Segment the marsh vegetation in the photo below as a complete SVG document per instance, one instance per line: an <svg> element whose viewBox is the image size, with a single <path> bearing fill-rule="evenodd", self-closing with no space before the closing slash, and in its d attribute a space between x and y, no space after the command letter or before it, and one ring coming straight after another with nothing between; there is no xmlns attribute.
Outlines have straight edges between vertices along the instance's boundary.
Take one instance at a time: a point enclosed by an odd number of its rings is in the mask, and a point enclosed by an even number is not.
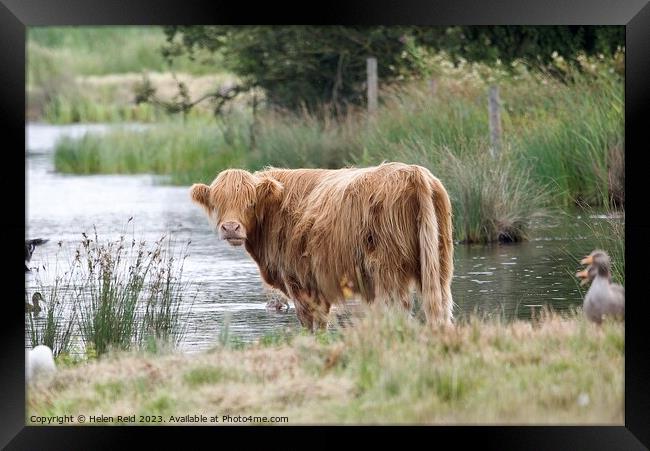
<svg viewBox="0 0 650 451"><path fill-rule="evenodd" d="M47 300L43 319L35 312L27 313L27 328L32 346L44 344L50 347L56 357L84 359L99 357L116 350L146 349L155 350L159 346L175 347L184 336L184 319L192 304L187 282L183 281L183 262L186 257L187 246L176 253L169 239L164 236L149 246L145 241L123 235L115 241L101 239L95 231L94 235L83 234L77 246L74 256L63 269L55 268L50 274L44 266L35 270L39 288Z"/></svg>

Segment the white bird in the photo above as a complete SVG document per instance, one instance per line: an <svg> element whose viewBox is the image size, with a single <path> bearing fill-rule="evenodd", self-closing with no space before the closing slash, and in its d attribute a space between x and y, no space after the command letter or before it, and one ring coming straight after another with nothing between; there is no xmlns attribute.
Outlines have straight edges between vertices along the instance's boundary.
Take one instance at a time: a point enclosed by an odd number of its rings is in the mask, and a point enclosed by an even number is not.
<svg viewBox="0 0 650 451"><path fill-rule="evenodd" d="M38 345L32 349L26 350L26 358L25 362L26 366L26 378L29 382L39 375L55 373L56 369L52 350L47 345Z"/></svg>
<svg viewBox="0 0 650 451"><path fill-rule="evenodd" d="M581 260L581 264L585 265L589 265L586 269L577 273L576 276L584 280L580 283L584 285L591 280L591 285L585 296L583 304L583 310L588 319L598 324L602 322L604 316L613 317L624 318L625 310L625 297L624 288L620 285L611 282L611 262L607 253L601 250L594 250L586 257Z"/></svg>

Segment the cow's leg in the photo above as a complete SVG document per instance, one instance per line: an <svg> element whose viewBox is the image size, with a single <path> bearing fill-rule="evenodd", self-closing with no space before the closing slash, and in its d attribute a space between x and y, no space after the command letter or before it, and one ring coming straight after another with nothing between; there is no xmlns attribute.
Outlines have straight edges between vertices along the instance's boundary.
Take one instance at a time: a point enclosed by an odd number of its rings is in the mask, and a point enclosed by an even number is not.
<svg viewBox="0 0 650 451"><path fill-rule="evenodd" d="M296 293L301 305L300 311L297 307L298 316L302 325L313 332L313 331L326 329L327 321L330 308L330 303L322 299L316 295L311 295L305 291L300 291Z"/></svg>
<svg viewBox="0 0 650 451"><path fill-rule="evenodd" d="M385 306L390 305L390 295L381 285L376 283L376 287L374 295L372 302L373 305L383 305Z"/></svg>
<svg viewBox="0 0 650 451"><path fill-rule="evenodd" d="M325 300L320 299L314 311L313 328L314 331L321 330L326 330L328 322L328 320L331 304Z"/></svg>
<svg viewBox="0 0 650 451"><path fill-rule="evenodd" d="M298 318L302 326L313 332L317 330L322 330L326 329L328 322L328 318L331 304L327 301L315 296L311 296L306 292L302 291L296 294L297 300L295 302Z"/></svg>
<svg viewBox="0 0 650 451"><path fill-rule="evenodd" d="M411 294L410 289L401 289L397 292L396 297L402 306L407 312L411 312L413 307L412 302L412 298Z"/></svg>
<svg viewBox="0 0 650 451"><path fill-rule="evenodd" d="M314 317L312 308L309 302L308 302L300 297L295 299L294 298L294 303L296 311L297 316L301 325L311 331L313 328Z"/></svg>
<svg viewBox="0 0 650 451"><path fill-rule="evenodd" d="M412 307L412 301L410 293L412 282L406 277L399 276L392 272L382 271L377 273L374 280L375 290L375 296L374 303L390 306L396 304L401 305L406 311L410 311Z"/></svg>

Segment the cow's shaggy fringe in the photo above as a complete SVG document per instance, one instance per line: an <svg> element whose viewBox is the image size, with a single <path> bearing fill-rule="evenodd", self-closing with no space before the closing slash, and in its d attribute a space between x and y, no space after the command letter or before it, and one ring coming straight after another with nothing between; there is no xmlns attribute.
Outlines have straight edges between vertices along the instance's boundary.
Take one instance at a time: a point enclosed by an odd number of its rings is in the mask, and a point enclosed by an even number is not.
<svg viewBox="0 0 650 451"><path fill-rule="evenodd" d="M421 294L425 313L431 323L450 324L452 317L451 279L453 271L452 215L449 196L439 180L423 167L398 163L386 163L376 167L329 170L291 170L270 168L253 174L242 170L223 170L211 185L195 184L191 190L192 199L202 205L217 228L228 222L240 223L245 231L246 249L258 265L264 281L293 299L300 322L309 329L325 327L331 304L344 301L347 290L358 294L368 303L399 303L408 308L411 304L411 289L413 285Z"/></svg>

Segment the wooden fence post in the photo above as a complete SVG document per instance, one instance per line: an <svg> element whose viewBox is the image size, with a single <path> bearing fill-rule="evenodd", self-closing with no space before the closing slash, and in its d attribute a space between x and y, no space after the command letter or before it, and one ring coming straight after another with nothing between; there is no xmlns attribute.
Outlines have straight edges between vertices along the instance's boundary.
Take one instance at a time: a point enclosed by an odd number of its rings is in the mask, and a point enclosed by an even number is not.
<svg viewBox="0 0 650 451"><path fill-rule="evenodd" d="M431 95L434 96L436 95L438 86L437 79L435 78L430 78L429 81L429 87Z"/></svg>
<svg viewBox="0 0 650 451"><path fill-rule="evenodd" d="M378 99L378 89L377 66L377 60L374 56L367 59L367 106L369 115L373 115L377 111Z"/></svg>
<svg viewBox="0 0 650 451"><path fill-rule="evenodd" d="M257 108L258 102L256 93L253 93L252 104L252 121L249 132L250 134L250 149L255 151L256 147L256 143L257 121Z"/></svg>
<svg viewBox="0 0 650 451"><path fill-rule="evenodd" d="M490 152L492 157L494 158L499 154L501 146L501 131L500 108L500 103L498 86L492 85L489 89L488 101L489 117L490 141Z"/></svg>

